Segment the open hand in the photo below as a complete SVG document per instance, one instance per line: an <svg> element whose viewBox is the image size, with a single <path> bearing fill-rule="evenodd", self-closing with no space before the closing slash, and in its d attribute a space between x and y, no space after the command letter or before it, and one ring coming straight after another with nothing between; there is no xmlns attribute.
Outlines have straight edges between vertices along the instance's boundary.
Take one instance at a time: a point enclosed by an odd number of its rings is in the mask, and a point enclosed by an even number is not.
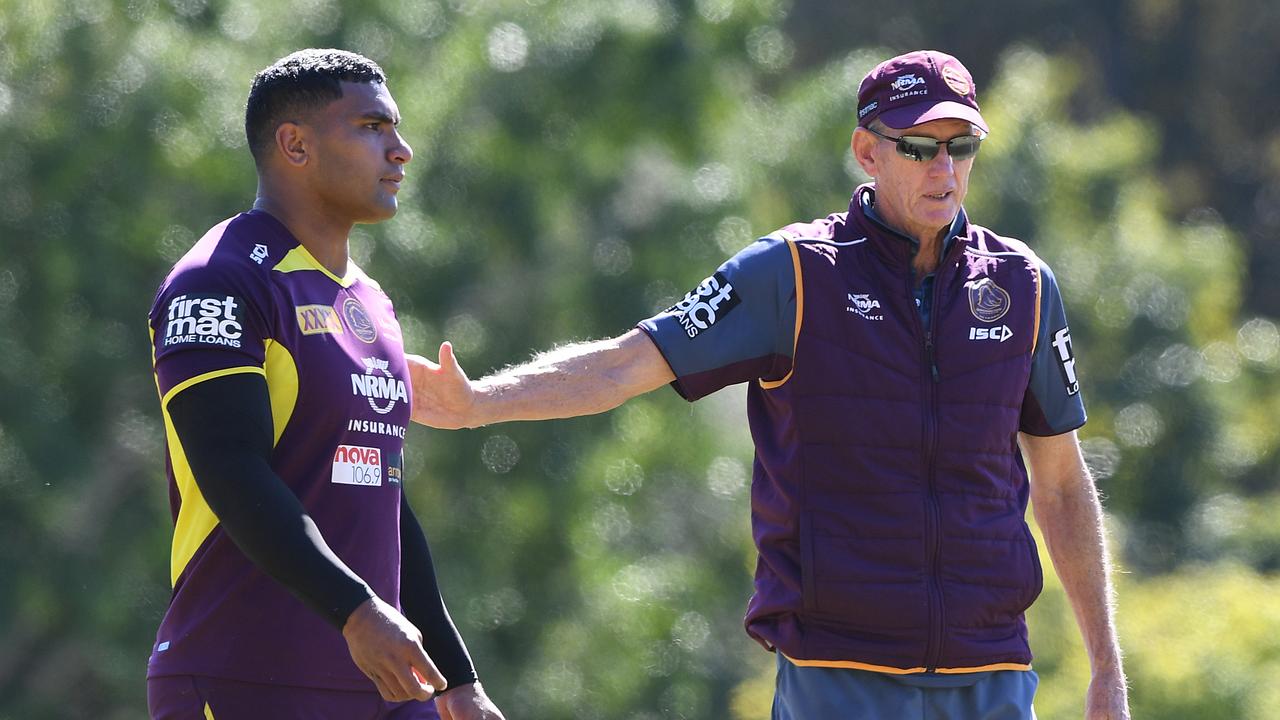
<svg viewBox="0 0 1280 720"><path fill-rule="evenodd" d="M389 702L430 699L435 692L446 687L447 683L421 645L421 632L396 609L375 596L359 606L348 619L342 631L354 662L374 683L383 699Z"/></svg>
<svg viewBox="0 0 1280 720"><path fill-rule="evenodd" d="M432 427L444 429L455 429L473 426L471 415L475 404L475 392L471 382L456 360L451 343L445 341L440 347L438 364L423 356L406 353L406 359L411 378L413 392L411 420Z"/></svg>

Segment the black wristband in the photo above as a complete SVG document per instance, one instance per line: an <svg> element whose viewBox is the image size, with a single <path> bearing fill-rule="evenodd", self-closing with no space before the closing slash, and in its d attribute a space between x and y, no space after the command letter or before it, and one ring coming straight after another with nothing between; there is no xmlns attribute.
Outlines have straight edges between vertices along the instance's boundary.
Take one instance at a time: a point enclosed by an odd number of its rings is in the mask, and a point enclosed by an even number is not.
<svg viewBox="0 0 1280 720"><path fill-rule="evenodd" d="M451 618L440 594L427 538L406 499L402 494L400 523L402 556L401 573L401 604L405 615L422 632L424 648L448 683L447 690L477 681L477 675L466 647Z"/></svg>

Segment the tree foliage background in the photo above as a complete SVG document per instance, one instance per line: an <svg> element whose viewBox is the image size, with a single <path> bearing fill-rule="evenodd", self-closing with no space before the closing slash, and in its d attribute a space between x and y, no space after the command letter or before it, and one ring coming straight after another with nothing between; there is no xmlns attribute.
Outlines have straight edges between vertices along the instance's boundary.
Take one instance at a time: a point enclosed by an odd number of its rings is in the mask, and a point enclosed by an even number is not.
<svg viewBox="0 0 1280 720"><path fill-rule="evenodd" d="M887 4L769 0L0 0L0 718L135 718L145 714L144 662L168 598L169 516L144 314L165 271L209 226L251 204L255 182L240 123L249 81L256 70L300 46L338 46L368 54L386 67L415 154L395 220L356 230L351 253L396 300L410 347L428 354L450 338L473 377L560 342L615 335L680 296L741 246L783 224L842 210L861 175L847 153L858 79L881 58L923 46L956 53L974 73L992 133L977 163L968 206L977 222L1026 240L1055 268L1064 290L1091 419L1082 432L1089 463L1106 497L1135 718L1280 718L1280 432L1280 284L1280 125L1280 6L1270 0L999 0L978 4L916 0ZM772 660L740 630L753 564L747 504L751 460L740 387L689 406L664 389L600 417L453 432L411 430L407 489L433 542L445 593L491 693L513 718L767 718ZM1064 595L1051 577L1030 618L1043 719L1079 717L1088 669Z"/></svg>

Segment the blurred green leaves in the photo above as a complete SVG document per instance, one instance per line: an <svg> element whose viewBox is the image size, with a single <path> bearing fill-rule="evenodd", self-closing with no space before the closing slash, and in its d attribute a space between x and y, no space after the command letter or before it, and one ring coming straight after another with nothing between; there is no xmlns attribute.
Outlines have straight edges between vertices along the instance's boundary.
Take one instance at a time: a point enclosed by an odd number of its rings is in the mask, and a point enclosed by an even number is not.
<svg viewBox="0 0 1280 720"><path fill-rule="evenodd" d="M930 2L843 24L844 5L763 0L490 1L0 0L0 651L0 718L137 717L144 711L144 660L167 598L168 514L144 316L163 273L210 225L250 205L255 182L240 123L252 73L298 46L340 46L366 53L386 67L414 154L395 220L356 229L351 254L395 299L410 349L431 355L448 338L473 377L559 343L616 334L675 300L738 249L777 226L842 210L862 174L847 154L857 82L878 60L916 45L952 48L958 19ZM974 221L1026 241L1055 268L1065 296L1091 419L1082 432L1087 459L1108 499L1115 551L1129 571L1119 582L1122 641L1128 652L1136 718L1266 717L1277 705L1277 497L1280 331L1265 311L1245 304L1263 282L1246 271L1260 244L1257 225L1275 214L1264 188L1245 187L1262 220L1241 222L1207 207L1219 188L1196 178L1245 176L1279 157L1270 141L1257 158L1193 156L1194 103L1223 107L1221 96L1134 113L1107 93L1128 97L1145 84L1119 81L1155 60L1121 55L1102 62L1087 51L1098 17L1123 13L1146 44L1193 21L1184 3L999 3L964 21L983 42L960 54L976 75L992 133L975 168L968 206ZM512 717L688 718L767 717L773 662L740 629L754 565L749 528L750 445L740 387L690 405L664 390L599 417L452 432L410 431L407 488L436 550L443 589L491 693ZM1029 619L1041 675L1040 718L1078 717L1088 672L1069 608L1052 578ZM1039 13L1053 21L984 42L1021 13ZM1192 49L1225 58L1232 43L1215 39ZM1236 11L1219 16L1220 32L1239 32ZM1241 134L1227 121L1206 143Z"/></svg>

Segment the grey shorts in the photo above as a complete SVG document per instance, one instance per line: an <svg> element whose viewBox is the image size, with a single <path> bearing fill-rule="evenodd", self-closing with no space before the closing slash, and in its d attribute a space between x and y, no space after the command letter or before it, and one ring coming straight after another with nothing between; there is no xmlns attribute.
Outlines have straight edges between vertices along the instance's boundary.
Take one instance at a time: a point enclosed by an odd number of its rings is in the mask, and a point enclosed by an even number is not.
<svg viewBox="0 0 1280 720"><path fill-rule="evenodd" d="M773 720L1036 720L1032 704L1039 678L1034 671L1006 670L960 675L924 675L902 676L852 669L798 666L777 653L777 682L772 714Z"/></svg>

